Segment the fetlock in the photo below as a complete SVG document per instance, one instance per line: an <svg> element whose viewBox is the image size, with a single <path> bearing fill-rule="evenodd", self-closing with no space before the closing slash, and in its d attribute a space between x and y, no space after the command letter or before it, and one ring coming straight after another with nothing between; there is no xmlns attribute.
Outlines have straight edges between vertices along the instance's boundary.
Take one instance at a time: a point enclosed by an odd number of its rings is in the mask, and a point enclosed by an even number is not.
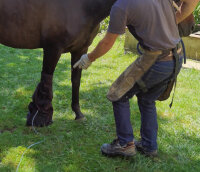
<svg viewBox="0 0 200 172"><path fill-rule="evenodd" d="M74 111L75 115L76 115L75 120L81 120L85 119L85 116L83 114L80 110L80 106L78 105L71 104L72 110Z"/></svg>
<svg viewBox="0 0 200 172"><path fill-rule="evenodd" d="M53 107L49 109L49 110L45 112L39 111L33 102L32 101L29 105L29 111L27 115L27 119L26 126L33 126L42 127L47 126L53 123L52 119L53 113Z"/></svg>
<svg viewBox="0 0 200 172"><path fill-rule="evenodd" d="M33 124L35 126L41 126L39 127L50 125L52 122L53 110L52 103L51 103L53 98L52 89L52 80L53 76L51 75L46 74L42 73L41 78L41 80L36 89L32 97L32 101L29 105L29 111L27 117L27 121L26 125L29 126ZM38 114L35 116L36 112ZM33 120L34 117L34 122Z"/></svg>

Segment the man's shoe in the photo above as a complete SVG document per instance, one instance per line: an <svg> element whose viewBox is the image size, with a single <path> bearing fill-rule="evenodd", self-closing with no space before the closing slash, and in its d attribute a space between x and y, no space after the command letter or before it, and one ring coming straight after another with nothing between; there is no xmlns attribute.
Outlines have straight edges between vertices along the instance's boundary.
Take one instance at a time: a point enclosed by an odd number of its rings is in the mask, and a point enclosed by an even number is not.
<svg viewBox="0 0 200 172"><path fill-rule="evenodd" d="M156 157L158 155L157 150L151 150L151 151L144 147L142 145L141 141L134 141L134 143L138 152L141 152L139 153L146 155L144 156L152 157Z"/></svg>
<svg viewBox="0 0 200 172"><path fill-rule="evenodd" d="M117 139L116 139L110 144L103 144L101 148L102 155L103 154L109 156L123 156L127 157L134 156L136 154L136 150L135 147L134 142L127 143L127 144L122 146L119 144L119 140Z"/></svg>

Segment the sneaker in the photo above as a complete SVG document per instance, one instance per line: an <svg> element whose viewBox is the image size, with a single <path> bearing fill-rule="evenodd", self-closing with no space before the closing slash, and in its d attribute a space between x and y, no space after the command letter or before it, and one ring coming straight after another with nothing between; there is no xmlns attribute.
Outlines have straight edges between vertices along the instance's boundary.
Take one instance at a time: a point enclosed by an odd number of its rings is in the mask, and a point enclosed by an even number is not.
<svg viewBox="0 0 200 172"><path fill-rule="evenodd" d="M103 144L101 148L101 151L103 155L112 156L123 156L127 157L134 156L136 154L136 150L135 147L134 142L130 142L125 145L121 146L118 139L116 139L110 144Z"/></svg>
<svg viewBox="0 0 200 172"><path fill-rule="evenodd" d="M141 152L139 153L146 155L144 156L152 157L156 157L158 153L157 154L157 150L151 150L151 151L144 147L142 145L141 141L134 141L134 143L138 152Z"/></svg>

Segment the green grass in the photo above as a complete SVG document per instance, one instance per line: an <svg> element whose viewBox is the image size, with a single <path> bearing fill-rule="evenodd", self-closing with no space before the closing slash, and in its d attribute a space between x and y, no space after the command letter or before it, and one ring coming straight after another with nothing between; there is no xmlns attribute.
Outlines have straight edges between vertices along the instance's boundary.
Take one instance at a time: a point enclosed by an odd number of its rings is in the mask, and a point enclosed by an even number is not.
<svg viewBox="0 0 200 172"><path fill-rule="evenodd" d="M111 84L117 77L136 57L136 55L128 54L124 55L123 44L123 38L117 40L117 42L111 51L105 56L95 61L89 69L83 72L81 81L80 102L81 108L87 119L87 121L80 123L74 121L74 114L71 109L70 55L63 55L60 60L55 72L53 85L54 93L53 105L54 109L53 125L46 128L38 128L39 136L30 128L25 127L27 108L34 90L40 79L40 75L42 62L42 50L24 50L12 49L1 45L0 48L0 172L4 172L15 171L22 155L26 148L32 144L45 139L43 143L35 146L26 152L22 161L19 171L24 172L80 172L85 171L114 172L135 171L146 172L153 171L157 172L168 171L192 171L196 172L200 171L200 92L199 87L200 75L200 71L189 69L183 69L179 75L173 107L170 110L169 106L171 99L164 102L157 102L159 129L158 135L159 157L155 159L146 158L139 154L130 159L116 158L108 158L101 155L100 150L100 146L104 143L109 142L116 137L115 132L115 125L112 110L112 105L106 98L106 94L108 89ZM132 122L136 138L139 138L140 120L140 115L135 96L131 101ZM98 36L95 40L90 49L94 48L98 40L103 36Z"/></svg>

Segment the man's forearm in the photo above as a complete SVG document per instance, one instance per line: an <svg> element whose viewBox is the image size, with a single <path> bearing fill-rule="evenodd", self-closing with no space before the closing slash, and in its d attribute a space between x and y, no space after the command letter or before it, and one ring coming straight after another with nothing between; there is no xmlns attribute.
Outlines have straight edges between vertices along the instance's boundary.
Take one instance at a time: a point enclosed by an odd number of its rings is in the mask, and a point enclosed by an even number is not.
<svg viewBox="0 0 200 172"><path fill-rule="evenodd" d="M90 53L88 55L89 60L93 62L94 61L98 58L102 56L108 52L112 47L116 40L116 38L119 36L116 34L114 34L107 32L105 36L99 43L94 50Z"/></svg>
<svg viewBox="0 0 200 172"><path fill-rule="evenodd" d="M200 0L182 0L183 2L181 6L181 10L179 13L177 10L176 16L177 24L178 24L184 20L186 18L193 12L199 1Z"/></svg>
<svg viewBox="0 0 200 172"><path fill-rule="evenodd" d="M114 43L110 44L112 43L108 43L102 40L103 41L100 41L96 48L90 53L88 54L88 58L91 59L89 60L93 62L94 61L98 58L104 55L105 54L112 48L113 44Z"/></svg>
<svg viewBox="0 0 200 172"><path fill-rule="evenodd" d="M73 68L77 68L78 67L80 69L86 69L92 64L90 63L94 61L98 58L102 56L108 52L112 47L118 36L118 34L115 34L107 32L103 39L102 39L96 47L92 52L87 54L83 54L79 60L73 65Z"/></svg>

